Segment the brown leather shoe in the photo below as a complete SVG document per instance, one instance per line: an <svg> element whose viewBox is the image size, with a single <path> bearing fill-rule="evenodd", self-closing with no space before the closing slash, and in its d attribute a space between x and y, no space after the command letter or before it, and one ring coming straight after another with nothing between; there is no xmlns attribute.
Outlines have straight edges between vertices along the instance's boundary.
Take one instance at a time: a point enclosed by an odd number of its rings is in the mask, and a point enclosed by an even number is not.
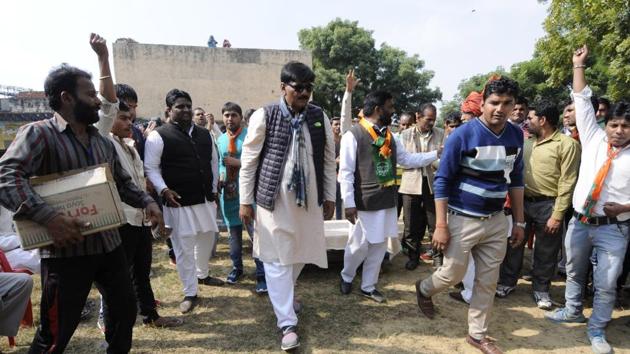
<svg viewBox="0 0 630 354"><path fill-rule="evenodd" d="M478 349L485 354L504 354L491 340L486 337L480 340L477 340L468 335L466 339L466 342L471 345Z"/></svg>
<svg viewBox="0 0 630 354"><path fill-rule="evenodd" d="M422 313L429 319L433 319L435 315L435 311L433 303L430 297L425 297L421 292L420 288L421 280L418 280L415 284L418 305Z"/></svg>

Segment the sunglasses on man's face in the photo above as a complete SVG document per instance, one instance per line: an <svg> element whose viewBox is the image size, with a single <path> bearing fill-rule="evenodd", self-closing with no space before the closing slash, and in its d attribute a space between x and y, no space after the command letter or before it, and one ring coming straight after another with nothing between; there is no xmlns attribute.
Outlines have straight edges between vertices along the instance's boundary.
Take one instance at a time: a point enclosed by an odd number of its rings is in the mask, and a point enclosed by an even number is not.
<svg viewBox="0 0 630 354"><path fill-rule="evenodd" d="M312 92L314 87L313 83L295 84L297 83L284 83L288 86L292 87L295 91L299 93L304 91L305 90L309 92Z"/></svg>

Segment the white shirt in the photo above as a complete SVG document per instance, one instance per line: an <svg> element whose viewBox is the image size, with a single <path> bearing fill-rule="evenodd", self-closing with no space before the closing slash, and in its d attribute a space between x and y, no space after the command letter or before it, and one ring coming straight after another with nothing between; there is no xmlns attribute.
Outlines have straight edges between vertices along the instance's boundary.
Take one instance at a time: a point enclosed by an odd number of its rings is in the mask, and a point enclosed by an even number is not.
<svg viewBox="0 0 630 354"><path fill-rule="evenodd" d="M159 133L155 130L149 134L146 140L145 147L145 171L147 176L153 184L159 195L167 186L161 174L161 159L164 146L164 143ZM216 146L214 139L210 133L213 148L212 151L211 164L213 180L212 183L212 192L217 193L218 169L218 158ZM192 123L187 135L191 136L194 125Z"/></svg>
<svg viewBox="0 0 630 354"><path fill-rule="evenodd" d="M343 135L340 148L340 163L338 179L341 189L341 194L345 208L352 208L356 207L354 196L354 177L356 166L357 146L357 142L353 134L349 133ZM425 153L410 153L405 150L401 142L396 138L394 138L396 146L396 157L398 165L408 168L418 168L426 166L437 160L437 151Z"/></svg>
<svg viewBox="0 0 630 354"><path fill-rule="evenodd" d="M122 140L110 133L119 110L119 102L112 103L102 96L98 95L102 103L99 112L99 121L94 125L102 136L107 137L112 141L116 150L118 158L123 168L131 177L135 185L143 191L146 191L146 180L144 176L143 163L137 151L134 146L134 140L126 138ZM151 223L146 219L143 208L135 208L123 202L123 209L128 223L133 226L139 226L148 225Z"/></svg>
<svg viewBox="0 0 630 354"><path fill-rule="evenodd" d="M587 85L580 93L572 92L572 95L575 103L576 123L582 145L582 153L578 179L573 196L573 208L580 213L584 213L583 207L595 179L596 175L607 159L608 140L605 131L599 127L591 101L592 91ZM598 216L605 216L603 209L604 203L613 202L625 205L630 204L630 146L626 146L612 162L609 172L605 179L600 198L594 209L594 214ZM618 214L617 218L622 221L630 219L630 212Z"/></svg>

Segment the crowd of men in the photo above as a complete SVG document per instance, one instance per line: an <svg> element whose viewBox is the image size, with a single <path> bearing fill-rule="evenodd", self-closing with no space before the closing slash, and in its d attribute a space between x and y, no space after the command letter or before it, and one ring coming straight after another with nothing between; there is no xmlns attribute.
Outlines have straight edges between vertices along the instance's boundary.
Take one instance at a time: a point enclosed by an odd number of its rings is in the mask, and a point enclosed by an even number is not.
<svg viewBox="0 0 630 354"><path fill-rule="evenodd" d="M413 272L423 261L432 261L436 271L415 283L418 307L429 320L436 317L432 296L461 283L461 291L450 291L449 296L469 305L467 342L484 353L502 353L496 344L486 336L494 297L509 297L521 276L526 243L533 245L532 298L548 319L555 322L587 322L582 312L589 286L595 294L586 333L595 353L611 353L605 334L619 288L625 283L630 263L626 255L630 217L630 104L595 100L584 76L588 48L582 47L574 52L572 98L560 113L559 104L542 99L531 104L520 93L518 83L506 77L491 77L482 91L469 94L459 113L447 115L443 129L436 127L437 108L429 103L395 117L395 97L384 89L368 93L357 115L352 110L352 93L360 81L349 71L340 116L331 118L311 101L316 74L305 64L290 61L281 69L279 101L245 113L237 103L227 101L221 109L225 132L220 131L212 115L195 106L189 93L173 88L165 97L165 123L160 126L154 121L142 128L133 125L139 98L132 87L112 81L106 40L93 33L89 42L98 59L100 72L98 93L88 73L65 64L51 71L44 86L54 117L23 126L0 162L0 204L15 213L15 219L29 219L45 226L54 244L40 249L42 290L38 328L30 352L63 352L78 325L85 300L94 283L103 298L98 322L112 354L129 352L137 313L146 325L161 327L181 326L183 318L159 316L150 281L153 234L167 236L182 288L181 314L191 313L198 302L199 287L237 283L243 276L243 230L253 242L257 294L268 294L281 332L281 350L299 347L298 318L302 305L295 297L295 284L305 264L328 267L323 220L345 218L350 222L339 286L342 295L350 294L358 269L362 266L360 294L379 303L387 301L378 286L380 267L389 257L388 242L399 242L398 221L402 210L404 227L401 243L408 258L404 268ZM109 165L123 203L126 225L87 237L80 235L85 223L57 212L33 190L28 178L103 164ZM14 336L32 287L29 276L0 273L0 334ZM218 217L228 226L231 270L224 280L208 271L218 237ZM565 305L555 309L548 290L558 271L566 277Z"/></svg>

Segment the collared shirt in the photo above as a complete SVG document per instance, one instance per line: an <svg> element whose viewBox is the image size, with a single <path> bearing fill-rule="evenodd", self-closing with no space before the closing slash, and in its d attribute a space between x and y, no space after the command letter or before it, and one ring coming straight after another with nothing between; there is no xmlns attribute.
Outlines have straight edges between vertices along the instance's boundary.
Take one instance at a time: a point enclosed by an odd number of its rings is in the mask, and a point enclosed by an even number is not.
<svg viewBox="0 0 630 354"><path fill-rule="evenodd" d="M575 104L576 122L582 145L582 153L578 179L573 198L573 208L580 213L584 213L583 207L598 172L607 159L608 142L606 132L598 126L594 110L590 100L592 93L590 87L586 86L580 93L572 92ZM607 202L614 202L625 205L630 204L630 145L623 149L612 162L609 172L604 181L604 185L599 199L594 208L594 216L604 216L603 205ZM630 219L630 212L618 214L617 219L624 221Z"/></svg>
<svg viewBox="0 0 630 354"><path fill-rule="evenodd" d="M444 132L441 128L433 127L430 131L423 133L415 125L407 129L400 133L400 140L406 151L413 153L437 151L444 140ZM428 179L429 188L432 193L433 189L433 182L435 170L432 164L421 168L411 168L403 169L400 191L398 192L403 194L422 195L423 177Z"/></svg>
<svg viewBox="0 0 630 354"><path fill-rule="evenodd" d="M10 210L16 211L15 218L29 219L43 225L59 214L38 195L30 185L29 178L78 169L105 163L109 164L122 201L136 207L144 207L154 200L137 188L118 160L114 146L110 140L100 135L95 127L88 126L89 145L85 146L77 138L68 124L60 114L56 113L53 118L31 123L21 127L12 143L0 161L0 203ZM40 253L43 258L50 258L84 256L110 252L120 245L121 241L117 228L83 237L83 241L74 245L62 248L51 246L40 249Z"/></svg>
<svg viewBox="0 0 630 354"><path fill-rule="evenodd" d="M533 137L527 139L524 145L525 179L525 195L529 197L546 196L556 198L552 216L555 220L563 220L565 212L569 208L574 187L577 181L577 174L579 166L581 149L578 143L573 139L563 134L559 131L555 131L551 136L539 142Z"/></svg>

